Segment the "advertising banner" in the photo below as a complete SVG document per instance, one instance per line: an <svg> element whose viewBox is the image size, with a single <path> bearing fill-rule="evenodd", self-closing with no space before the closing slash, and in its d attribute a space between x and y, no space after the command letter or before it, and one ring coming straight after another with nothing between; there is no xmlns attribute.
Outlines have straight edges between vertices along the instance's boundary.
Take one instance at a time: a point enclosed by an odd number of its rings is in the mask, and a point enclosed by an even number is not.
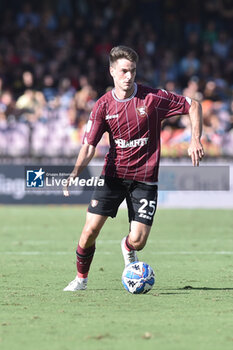
<svg viewBox="0 0 233 350"><path fill-rule="evenodd" d="M97 185L100 191L104 182L99 178L102 169L102 165L91 165L84 169L76 179L71 179L69 189L70 196L66 197L63 195L63 191L67 184L67 180L74 166L46 165L42 164L34 165L9 165L0 165L0 204L86 204L90 202L93 190ZM233 208L233 165L202 165L199 167L194 167L184 164L161 164L159 171L159 179L158 183L159 193L159 207L190 208L198 208L202 207L215 208Z"/></svg>

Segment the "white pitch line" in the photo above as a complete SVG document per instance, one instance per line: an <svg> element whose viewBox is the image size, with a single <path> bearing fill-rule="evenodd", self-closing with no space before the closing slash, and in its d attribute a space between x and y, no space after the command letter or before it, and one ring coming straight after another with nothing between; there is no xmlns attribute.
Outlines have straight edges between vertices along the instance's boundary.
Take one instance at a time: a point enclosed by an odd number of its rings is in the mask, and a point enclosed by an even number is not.
<svg viewBox="0 0 233 350"><path fill-rule="evenodd" d="M233 255L233 251L217 251L213 252L197 251L173 251L175 252L169 251L165 251L163 252L150 252L154 255ZM0 252L0 255L32 255L30 256L37 255L67 255L74 254L74 252L64 252L60 251L54 252L47 252L31 251L27 251L17 252L13 251L13 252L6 251L4 252ZM100 252L100 254L107 255L115 254L114 252L110 252L106 251L104 252Z"/></svg>
<svg viewBox="0 0 233 350"><path fill-rule="evenodd" d="M14 252L16 251L12 252L0 252L0 255L61 255L74 254L71 252L47 252L31 251Z"/></svg>
<svg viewBox="0 0 233 350"><path fill-rule="evenodd" d="M233 252L231 251L219 251L211 252L191 251L180 251L176 252L152 252L152 254L157 255L233 255Z"/></svg>
<svg viewBox="0 0 233 350"><path fill-rule="evenodd" d="M50 243L54 241L50 240L23 240L21 241L13 241L12 243L15 245L19 244L36 245L41 245L52 244Z"/></svg>
<svg viewBox="0 0 233 350"><path fill-rule="evenodd" d="M27 245L48 245L54 242L53 240L23 240L21 241L12 241L13 245L20 245L18 244ZM149 242L154 244L168 244L179 243L180 241L176 239L172 240L150 239ZM115 239L117 240L109 239L103 240L99 239L96 243L100 245L111 244L120 244L121 240L122 239ZM208 239L210 240L202 240L202 242L204 241L206 244L217 243L221 241L218 239ZM192 239L187 241L191 244L194 243L199 243L199 240L195 240ZM225 239L225 242L233 242L233 239Z"/></svg>

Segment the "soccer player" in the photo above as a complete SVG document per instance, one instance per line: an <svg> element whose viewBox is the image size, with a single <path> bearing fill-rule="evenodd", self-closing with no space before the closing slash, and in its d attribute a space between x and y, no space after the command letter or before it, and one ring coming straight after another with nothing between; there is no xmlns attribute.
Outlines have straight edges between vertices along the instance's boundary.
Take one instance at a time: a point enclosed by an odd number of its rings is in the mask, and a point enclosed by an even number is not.
<svg viewBox="0 0 233 350"><path fill-rule="evenodd" d="M102 96L96 103L88 121L81 149L74 168L67 181L67 185L64 189L64 195L69 197L69 183L78 176L84 167L86 167L95 154L95 149L104 132L109 132L110 148L105 158L105 162L101 176L104 180L104 185L102 189L95 188L86 216L86 221L80 237L77 249L77 276L63 291L74 291L86 289L89 269L95 252L95 242L101 229L109 216L115 217L121 203L126 198L130 228L128 235L122 239L121 246L125 265L138 260L136 252L143 249L147 241L150 231L157 204L157 191L158 171L160 156L160 133L162 120L177 115L188 114L191 122L192 136L188 152L194 166L198 166L204 154L203 148L200 140L202 131L202 112L200 104L195 100L160 89L156 89L135 83L136 65L139 57L133 49L123 46L117 46L112 49L109 56L110 66L110 73L114 82L114 88Z"/></svg>

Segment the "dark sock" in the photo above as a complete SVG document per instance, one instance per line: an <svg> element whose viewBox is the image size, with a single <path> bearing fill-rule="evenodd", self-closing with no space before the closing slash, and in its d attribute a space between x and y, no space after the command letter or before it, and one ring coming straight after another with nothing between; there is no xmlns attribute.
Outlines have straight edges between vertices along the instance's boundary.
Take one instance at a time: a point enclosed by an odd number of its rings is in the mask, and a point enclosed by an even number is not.
<svg viewBox="0 0 233 350"><path fill-rule="evenodd" d="M78 277L85 278L87 278L91 263L94 255L95 249L95 243L94 245L85 249L82 248L78 245L76 253L77 257L77 265Z"/></svg>

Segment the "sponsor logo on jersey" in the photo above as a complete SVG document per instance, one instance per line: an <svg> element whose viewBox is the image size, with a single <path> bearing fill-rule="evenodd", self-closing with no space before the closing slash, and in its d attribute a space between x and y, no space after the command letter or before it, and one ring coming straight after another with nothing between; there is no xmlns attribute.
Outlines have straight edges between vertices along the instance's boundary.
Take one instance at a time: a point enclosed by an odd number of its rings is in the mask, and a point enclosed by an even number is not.
<svg viewBox="0 0 233 350"><path fill-rule="evenodd" d="M137 107L136 109L138 116L143 117L147 117L148 115L147 110L147 106L140 106L142 107Z"/></svg>
<svg viewBox="0 0 233 350"><path fill-rule="evenodd" d="M105 120L110 120L111 119L118 118L119 115L117 114L113 114L115 115L106 115Z"/></svg>
<svg viewBox="0 0 233 350"><path fill-rule="evenodd" d="M147 138L143 138L132 140L127 141L127 140L120 139L116 139L115 142L117 146L121 148L125 148L138 147L146 145L148 142L148 136Z"/></svg>

